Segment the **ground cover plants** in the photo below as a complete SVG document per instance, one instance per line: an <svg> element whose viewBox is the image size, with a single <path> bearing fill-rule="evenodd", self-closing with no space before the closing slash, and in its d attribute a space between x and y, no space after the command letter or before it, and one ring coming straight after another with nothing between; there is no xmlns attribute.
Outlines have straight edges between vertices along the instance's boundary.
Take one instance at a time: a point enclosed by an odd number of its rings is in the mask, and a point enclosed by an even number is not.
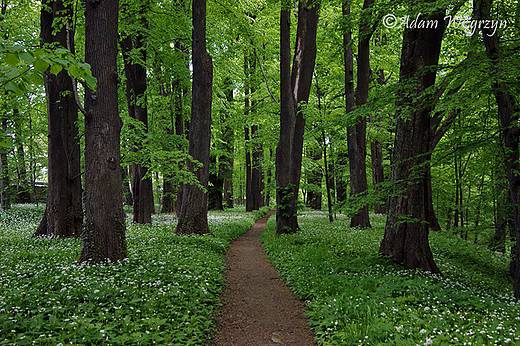
<svg viewBox="0 0 520 346"><path fill-rule="evenodd" d="M45 206L16 205L9 211L0 213L0 345L178 345L202 344L213 328L216 309L220 306L219 295L224 285L223 274L225 252L230 242L249 229L259 215L242 211L209 212L208 221L214 236L173 236L176 221L172 215L155 215L151 227L127 223L128 259L121 263L108 265L86 265L77 263L82 242L78 239L31 238L43 212Z"/></svg>
<svg viewBox="0 0 520 346"><path fill-rule="evenodd" d="M284 279L301 298L307 301L308 307L306 313L320 345L520 345L520 302L512 297L512 281L507 275L509 263L507 256L489 251L484 247L463 240L446 232L431 232L430 241L436 262L443 273L443 277L404 269L377 255L378 248L384 233L385 216L372 216L372 229L357 229L349 227L350 219L340 215L331 224L323 212L305 211L299 219L301 231L291 235L274 236L274 220L269 221L262 237L264 248Z"/></svg>

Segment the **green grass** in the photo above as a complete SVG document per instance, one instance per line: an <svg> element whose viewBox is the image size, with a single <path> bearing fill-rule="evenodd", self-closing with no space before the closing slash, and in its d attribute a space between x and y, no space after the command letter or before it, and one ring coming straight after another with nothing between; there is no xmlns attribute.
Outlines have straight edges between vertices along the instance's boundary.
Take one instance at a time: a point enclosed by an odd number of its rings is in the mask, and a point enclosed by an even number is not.
<svg viewBox="0 0 520 346"><path fill-rule="evenodd" d="M12 210L0 214L0 345L202 345L213 329L216 309L220 306L219 294L224 286L223 273L225 252L230 242L251 227L257 215L240 211L210 212L208 219L214 236L177 236L173 234L176 222L171 215L154 215L152 227L127 224L128 259L118 264L89 266L76 264L81 248L80 239L31 238L43 212L43 207L15 205Z"/></svg>
<svg viewBox="0 0 520 346"><path fill-rule="evenodd" d="M294 292L308 303L306 313L320 345L520 345L520 302L512 297L512 281L507 274L509 263L507 256L491 252L481 246L470 243L445 232L430 232L430 242L436 262L444 275L440 276L414 271L406 270L377 255L379 246L383 236L385 217L372 216L372 229L362 230L348 227L350 220L340 214L334 223L329 223L323 212L305 211L299 218L301 232L293 235L274 236L274 218L269 221L262 237L264 248L286 282L290 285Z"/></svg>

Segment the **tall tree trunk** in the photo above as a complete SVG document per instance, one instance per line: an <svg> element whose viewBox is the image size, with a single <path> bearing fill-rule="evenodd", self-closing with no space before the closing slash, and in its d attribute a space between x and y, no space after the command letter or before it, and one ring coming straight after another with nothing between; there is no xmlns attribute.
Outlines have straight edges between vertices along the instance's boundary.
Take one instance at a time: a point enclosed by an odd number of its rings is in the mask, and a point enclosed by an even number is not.
<svg viewBox="0 0 520 346"><path fill-rule="evenodd" d="M352 31L350 27L344 33L343 38L345 77L345 94L346 114L350 113L353 109L355 104L354 81L353 53L352 50ZM343 163L347 157L350 165L354 154L351 154L350 148L345 156L345 153L340 153L339 158L339 166L342 167L345 165ZM342 10L343 15L346 19L350 14L350 1L343 1ZM338 188L338 201L346 201L346 191L342 183L339 190ZM354 136L351 136L353 130L348 130L347 138L347 142L351 141L351 144L347 143L348 148L355 146L356 142ZM349 171L352 172L352 170L349 166ZM350 179L352 179L351 175Z"/></svg>
<svg viewBox="0 0 520 346"><path fill-rule="evenodd" d="M193 61L192 104L189 143L189 155L204 165L195 171L192 162L188 161L188 169L195 174L203 188L207 189L208 184L210 152L212 91L213 71L212 58L206 50L206 0L192 0L193 17L192 51ZM196 185L184 185L183 202L176 230L177 234L205 234L210 232L207 221L208 197L206 193Z"/></svg>
<svg viewBox="0 0 520 346"><path fill-rule="evenodd" d="M250 88L251 82L251 76L252 76L250 63L248 54L245 54L244 59L244 73L245 77L244 88L245 95L244 104L244 113L246 121L246 125L244 128L245 150L245 161L246 177L245 186L246 194L245 192L246 202L246 211L250 211L254 210L253 200L252 183L252 165L251 154L252 148L250 132L249 120L249 116L251 111L250 103L250 96L251 92Z"/></svg>
<svg viewBox="0 0 520 346"><path fill-rule="evenodd" d="M78 130L76 124L78 117L78 108L74 97L73 82L65 70L55 75L51 74L48 69L44 74L44 83L46 92L47 104L48 134L48 182L46 210L38 228L33 236L52 235L60 237L73 237L81 235L83 220L81 174L81 162ZM69 48L74 54L74 46L73 35L67 28L68 24L63 25L63 20L67 23L72 22L73 12L73 5L69 2L44 0L41 12L41 38L43 44L57 43L64 48ZM62 23L57 29L53 23Z"/></svg>
<svg viewBox="0 0 520 346"><path fill-rule="evenodd" d="M18 180L17 185L17 199L19 203L30 203L31 201L29 182L27 178L27 168L25 156L25 151L22 137L21 118L20 120L19 110L15 108L13 111L13 117L15 128L16 155Z"/></svg>
<svg viewBox="0 0 520 346"><path fill-rule="evenodd" d="M322 151L318 148L311 148L308 155L310 159L314 161L314 167L311 168L308 178L307 183L313 186L308 190L307 201L307 205L312 209L317 210L321 210L322 204L322 199L321 186L323 175L323 171L320 162L322 158Z"/></svg>
<svg viewBox="0 0 520 346"><path fill-rule="evenodd" d="M253 210L259 210L264 204L264 199L262 194L263 188L264 190L263 177L262 163L263 155L263 149L261 144L257 143L258 135L257 133L258 129L258 125L253 125L251 128L251 135L253 140L252 151L251 183L251 191L253 199Z"/></svg>
<svg viewBox="0 0 520 346"><path fill-rule="evenodd" d="M10 184L9 173L8 159L7 152L7 148L0 148L0 206L2 210L7 210L11 208ZM4 134L8 129L7 118L2 118L1 121Z"/></svg>
<svg viewBox="0 0 520 346"><path fill-rule="evenodd" d="M358 200L367 193L368 187L366 176L366 119L361 116L354 120L354 125L347 127L347 138L349 157L349 164L351 180L351 196ZM370 77L370 65L369 63L370 39L374 30L364 15L360 25L359 43L358 41L357 78L356 105L360 106L366 104L368 97ZM352 216L350 227L371 228L368 210L368 205L364 205ZM363 9L366 10L373 4L373 0L364 0Z"/></svg>
<svg viewBox="0 0 520 346"><path fill-rule="evenodd" d="M493 68L490 74L493 79L493 88L498 109L499 119L502 130L502 136L506 153L506 173L508 178L511 202L513 210L513 222L516 238L516 252L511 267L511 271L514 281L514 296L520 299L520 211L518 205L520 201L520 173L519 153L520 129L518 125L519 117L519 108L509 90L506 82L502 81L502 76L503 72L500 68L501 58L501 54L499 46L499 36L494 33L488 28L482 28L482 34L487 56L491 60ZM490 13L492 5L492 0L474 0L474 9L475 17L480 20L488 20L491 18Z"/></svg>
<svg viewBox="0 0 520 346"><path fill-rule="evenodd" d="M138 31L135 33L126 33L120 43L123 58L126 81L126 90L128 110L130 117L142 123L144 128L144 133L137 136L142 138L135 143L132 149L137 152L142 150L143 145L142 141L147 131L148 125L148 115L146 101L146 91L147 87L145 62L147 57L144 31L148 26L145 12L148 5L146 1L136 9L131 8L131 5L125 4L122 8L122 13L127 25L138 26ZM131 167L132 179L132 189L134 202L133 207L133 222L140 224L144 224L151 223L151 217L154 207L152 181L151 177L146 177L148 170L146 166L139 162L134 162ZM140 61L136 61L134 54L138 56ZM139 23L134 23L136 19Z"/></svg>
<svg viewBox="0 0 520 346"><path fill-rule="evenodd" d="M381 185L384 181L383 154L383 143L379 140L376 139L372 140L370 149L371 153L372 181L375 191L379 195L381 191ZM374 205L374 210L375 214L386 214L386 197L379 196ZM370 119L372 126L378 129L381 127L380 123L383 119L379 114L375 114ZM385 85L384 72L381 68L376 71L377 76L376 80L379 85ZM381 40L380 35L377 35L377 45L380 45Z"/></svg>
<svg viewBox="0 0 520 346"><path fill-rule="evenodd" d="M125 214L123 210L122 189L120 166L120 132L122 124L118 111L117 71L118 18L119 2L115 0L94 1L90 0L85 3L85 61L91 65L92 74L97 80L97 90L86 89L85 102L85 209L86 218L84 230L82 234L83 245L79 262L91 260L95 263L109 260L114 262L127 257Z"/></svg>
<svg viewBox="0 0 520 346"><path fill-rule="evenodd" d="M406 108L406 114L398 110L396 117L396 129L391 180L395 185L394 192L389 201L389 214L386 225L384 238L380 247L381 254L393 257L395 261L408 269L418 268L436 273L440 272L434 261L428 241L428 202L427 173L428 168L427 155L430 149L430 114L432 109L431 102L428 97L420 94L435 83L436 73L435 67L438 63L442 40L445 28L444 22L445 10L440 10L426 18L421 19L435 20L442 25L435 29L409 29L404 31L400 71L400 82L405 90L400 96L401 100L397 103L400 109Z"/></svg>
<svg viewBox="0 0 520 346"><path fill-rule="evenodd" d="M219 175L224 179L223 188L223 202L226 208L233 208L233 176L234 154L234 132L232 127L227 123L230 114L226 113L223 119L224 124L223 135L223 149L226 154L220 158L223 160L219 168ZM225 81L225 90L228 109L231 108L233 101L233 86L231 78L227 78Z"/></svg>
<svg viewBox="0 0 520 346"><path fill-rule="evenodd" d="M337 202L342 202L346 200L346 184L345 180L343 176L345 171L348 160L348 153L344 152L340 149L341 150L337 153L336 166L335 174L336 190L336 196Z"/></svg>
<svg viewBox="0 0 520 346"><path fill-rule="evenodd" d="M316 57L316 34L320 1L312 0L299 2L297 31L296 36L295 53L291 70L290 35L290 12L292 1L283 0L280 21L280 79L281 83L280 90L280 135L277 147L275 163L276 169L275 177L276 181L277 195L276 234L296 232L299 228L297 220L297 204L301 171L301 167L305 121L303 114L298 107L299 103L308 101Z"/></svg>
<svg viewBox="0 0 520 346"><path fill-rule="evenodd" d="M218 166L221 164L217 161L217 157L215 153L210 153L210 167L209 178L208 197L208 208L211 210L223 210L223 187L224 181L223 177L219 175L220 170Z"/></svg>

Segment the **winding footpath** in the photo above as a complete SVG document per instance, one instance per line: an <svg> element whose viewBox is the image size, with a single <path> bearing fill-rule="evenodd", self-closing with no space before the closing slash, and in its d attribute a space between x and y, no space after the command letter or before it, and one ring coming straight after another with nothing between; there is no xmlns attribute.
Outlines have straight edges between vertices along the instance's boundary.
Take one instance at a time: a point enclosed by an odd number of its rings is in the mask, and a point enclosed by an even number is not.
<svg viewBox="0 0 520 346"><path fill-rule="evenodd" d="M274 213L272 209L268 214L257 221L249 231L244 234L231 244L228 250L226 263L227 271L225 278L227 283L227 287L221 298L223 304L222 311L218 324L219 331L210 344L212 346L270 346L289 345L300 346L315 345L313 334L307 324L304 314L304 305L291 291L289 287L282 281L273 265L269 263L260 242L260 236L269 217Z"/></svg>

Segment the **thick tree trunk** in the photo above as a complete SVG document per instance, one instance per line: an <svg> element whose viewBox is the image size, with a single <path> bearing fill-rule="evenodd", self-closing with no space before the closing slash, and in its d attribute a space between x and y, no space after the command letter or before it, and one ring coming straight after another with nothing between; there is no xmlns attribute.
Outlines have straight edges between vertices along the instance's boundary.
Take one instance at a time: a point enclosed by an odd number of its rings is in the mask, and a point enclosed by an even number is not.
<svg viewBox="0 0 520 346"><path fill-rule="evenodd" d="M493 88L498 109L500 125L502 129L502 134L506 155L506 173L508 178L510 197L513 210L513 222L516 238L516 249L514 258L510 270L514 280L514 296L520 299L520 211L518 204L520 201L520 170L519 155L520 129L518 125L519 117L519 108L509 91L506 83L501 81L503 72L499 66L501 62L501 57L499 45L499 36L494 33L488 28L482 28L482 34L487 56L492 62L493 70L489 72L494 80ZM490 19L490 12L492 5L492 0L474 0L474 10L476 18L480 20L486 20Z"/></svg>
<svg viewBox="0 0 520 346"><path fill-rule="evenodd" d="M44 75L44 82L47 100L48 138L48 177L47 204L44 216L33 236L50 235L61 237L75 237L80 235L82 228L83 220L81 174L81 162L78 130L76 124L78 117L78 111L73 92L73 82L65 70L56 75L50 74L49 69ZM62 1L50 1L44 0L41 15L41 35L42 43L47 44L56 42L63 47L69 47L73 50L74 45L72 33L67 32L66 26L62 25L58 29L52 25L60 20L71 21L73 14L73 7L68 1L66 7Z"/></svg>
<svg viewBox="0 0 520 346"><path fill-rule="evenodd" d="M394 192L389 200L389 214L386 225L384 238L380 247L381 254L393 257L395 261L408 269L418 268L436 273L440 272L434 261L428 241L428 189L427 185L428 155L430 148L430 116L431 110L427 97L420 94L435 83L436 71L429 70L437 65L445 26L441 24L437 29L419 29L405 30L401 55L400 82L407 90L402 95L398 105L400 109L406 109L406 114L399 110L396 115L396 130L391 180L395 185ZM443 24L444 11L440 11L427 18Z"/></svg>
<svg viewBox="0 0 520 346"><path fill-rule="evenodd" d="M118 111L117 76L118 14L119 7L118 0L110 0L98 1L90 0L85 3L85 61L91 65L92 74L97 80L97 87L96 91L87 88L85 98L85 205L86 223L82 234L83 246L79 261L102 262L108 260L114 262L127 257L125 214L123 208L120 163L120 132L122 124Z"/></svg>
<svg viewBox="0 0 520 346"><path fill-rule="evenodd" d="M192 101L189 148L189 155L204 165L195 171L192 163L188 161L188 169L195 174L203 188L208 189L210 150L211 124L211 111L213 70L212 59L206 50L206 0L193 0L192 4L193 14L193 32L192 45L193 67ZM184 185L183 202L176 230L176 234L205 234L210 232L207 221L208 199L207 193L195 185Z"/></svg>
<svg viewBox="0 0 520 346"><path fill-rule="evenodd" d="M146 76L146 68L142 65L146 60L146 55L145 38L143 32L139 32L135 34L128 34L121 40L120 44L123 57L126 82L126 90L128 110L130 117L142 123L144 127L144 132L147 132L148 122L148 115L146 101L146 91L147 87ZM134 162L131 169L132 181L132 189L134 202L133 207L133 222L140 224L144 224L151 223L151 217L154 208L152 180L150 177L145 177L149 170L143 164ZM146 4L134 11L129 5L125 5L122 12L125 16L128 25L138 25L142 31L147 29L147 23L145 11ZM142 150L142 142L138 140L132 149L136 152ZM138 55L141 62L137 62L133 54ZM137 19L139 23L133 23Z"/></svg>
<svg viewBox="0 0 520 346"><path fill-rule="evenodd" d="M368 187L366 176L366 119L361 116L354 120L354 125L347 127L347 140L349 156L349 163L351 182L350 188L351 192L351 196L358 200L367 193ZM373 31L366 19L362 19L360 26L360 33L358 45L356 105L360 106L366 104L368 97L370 74L369 54L370 46L370 41ZM358 211L352 216L350 227L370 228L371 227L367 205L357 207ZM373 0L364 0L363 9L367 9L373 4Z"/></svg>
<svg viewBox="0 0 520 346"><path fill-rule="evenodd" d="M301 166L303 146L303 138L305 127L305 120L298 106L301 101L306 102L309 96L316 55L316 35L320 2L313 0L299 2L295 52L291 72L290 33L290 10L292 2L283 1L280 19L280 77L281 83L280 90L280 134L275 161L276 171L275 175L277 200L276 229L277 234L296 232L299 228L297 220L297 204L301 171Z"/></svg>

